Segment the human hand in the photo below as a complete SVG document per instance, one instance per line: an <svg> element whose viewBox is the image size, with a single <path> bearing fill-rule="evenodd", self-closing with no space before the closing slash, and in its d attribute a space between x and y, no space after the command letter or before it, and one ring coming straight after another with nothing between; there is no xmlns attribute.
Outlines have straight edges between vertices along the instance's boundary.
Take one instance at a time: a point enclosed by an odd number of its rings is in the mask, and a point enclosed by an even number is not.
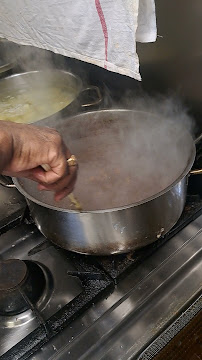
<svg viewBox="0 0 202 360"><path fill-rule="evenodd" d="M25 177L38 182L38 189L41 190L54 191L56 201L60 200L73 191L77 174L77 166L72 167L68 167L67 160L72 155L64 143L61 137L57 131L53 129L37 127L36 126L19 124L8 122L0 121L0 172L4 175L16 177ZM49 164L50 170L46 172L41 168L41 164Z"/></svg>

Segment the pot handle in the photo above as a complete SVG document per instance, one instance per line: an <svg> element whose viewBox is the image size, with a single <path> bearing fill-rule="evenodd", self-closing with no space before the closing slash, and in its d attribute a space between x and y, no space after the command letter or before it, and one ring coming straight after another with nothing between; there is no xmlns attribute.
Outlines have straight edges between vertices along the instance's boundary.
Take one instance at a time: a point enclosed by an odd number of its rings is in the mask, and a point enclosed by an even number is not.
<svg viewBox="0 0 202 360"><path fill-rule="evenodd" d="M11 178L3 175L0 175L0 185L1 185L8 188L14 188L16 187L12 182Z"/></svg>
<svg viewBox="0 0 202 360"><path fill-rule="evenodd" d="M191 170L189 173L189 175L201 175L202 173L202 169L197 169L195 170ZM198 143L202 138L202 134L200 134L194 141L195 145L199 144Z"/></svg>
<svg viewBox="0 0 202 360"><path fill-rule="evenodd" d="M94 101L83 104L81 104L81 107L85 108L98 105L100 104L103 98L101 94L100 89L96 86L90 86L86 88L81 91L80 95L84 94L88 92L92 92L96 93L97 98Z"/></svg>
<svg viewBox="0 0 202 360"><path fill-rule="evenodd" d="M201 175L202 173L202 169L197 169L195 170L191 170L189 173L189 175Z"/></svg>
<svg viewBox="0 0 202 360"><path fill-rule="evenodd" d="M194 141L195 145L197 145L197 144L202 138L202 134L200 134Z"/></svg>

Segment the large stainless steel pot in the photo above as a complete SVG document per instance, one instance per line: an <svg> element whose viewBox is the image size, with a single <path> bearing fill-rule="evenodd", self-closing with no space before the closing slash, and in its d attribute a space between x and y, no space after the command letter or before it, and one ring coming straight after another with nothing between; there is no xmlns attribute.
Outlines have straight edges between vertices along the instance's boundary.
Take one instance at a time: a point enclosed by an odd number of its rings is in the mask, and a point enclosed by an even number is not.
<svg viewBox="0 0 202 360"><path fill-rule="evenodd" d="M182 166L183 170L169 186L149 198L132 204L110 209L105 209L79 212L63 208L61 204L47 203L46 194L41 195L33 188L34 184L29 180L23 179L13 179L15 185L20 192L25 196L33 218L38 228L49 240L65 249L85 254L98 255L106 255L120 253L125 253L144 246L153 242L166 233L172 228L179 218L183 210L185 203L187 188L188 177L195 158L195 144L190 134L185 131L186 145L183 149L187 161ZM64 139L68 144L71 135L73 147L74 141L74 136L82 136L82 121L85 128L91 129L92 120L96 118L96 124L100 124L103 121L112 117L117 120L139 119L139 125L147 119L151 119L151 127L154 115L142 112L126 110L106 110L83 114L57 122L41 121L36 124L40 126L52 126L62 133ZM74 123L74 131L71 130ZM86 141L86 147L88 147L88 141ZM160 120L159 126L163 124ZM176 152L176 158L179 156Z"/></svg>
<svg viewBox="0 0 202 360"><path fill-rule="evenodd" d="M45 94L44 99L50 87L51 88L62 89L67 92L67 96L71 93L71 101L66 106L64 105L59 111L46 116L45 117L54 119L62 117L68 114L72 114L81 110L92 108L100 104L102 100L102 97L99 88L96 86L90 86L84 89L81 79L73 73L57 69L53 69L49 70L41 70L19 73L5 77L0 80L0 102L1 100L1 96L5 98L5 94L14 97L18 96L20 91L26 91L27 94L34 89L39 89ZM33 104L37 109L37 99L33 98ZM49 104L43 103L48 109ZM43 116L35 120L40 120L44 118Z"/></svg>

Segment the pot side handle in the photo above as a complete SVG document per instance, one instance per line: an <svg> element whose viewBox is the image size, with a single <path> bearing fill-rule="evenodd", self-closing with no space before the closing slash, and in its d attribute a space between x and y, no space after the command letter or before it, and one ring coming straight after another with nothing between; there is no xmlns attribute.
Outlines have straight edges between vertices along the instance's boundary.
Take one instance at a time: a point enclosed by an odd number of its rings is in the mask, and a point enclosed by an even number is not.
<svg viewBox="0 0 202 360"><path fill-rule="evenodd" d="M97 97L94 101L82 104L81 105L82 108L87 108L93 106L99 105L102 101L103 97L102 97L100 89L96 86L90 86L86 88L81 91L80 96L85 95L85 93L91 93L89 92L96 93L96 97Z"/></svg>
<svg viewBox="0 0 202 360"><path fill-rule="evenodd" d="M1 185L8 188L16 188L16 187L13 183L11 178L3 175L0 175L0 185Z"/></svg>
<svg viewBox="0 0 202 360"><path fill-rule="evenodd" d="M198 169L194 170L191 170L189 173L189 175L202 175L202 169Z"/></svg>
<svg viewBox="0 0 202 360"><path fill-rule="evenodd" d="M202 169L194 169L196 170L191 170L189 173L189 175L201 175L202 173ZM202 138L202 134L200 134L194 141L195 145L196 145L200 142Z"/></svg>

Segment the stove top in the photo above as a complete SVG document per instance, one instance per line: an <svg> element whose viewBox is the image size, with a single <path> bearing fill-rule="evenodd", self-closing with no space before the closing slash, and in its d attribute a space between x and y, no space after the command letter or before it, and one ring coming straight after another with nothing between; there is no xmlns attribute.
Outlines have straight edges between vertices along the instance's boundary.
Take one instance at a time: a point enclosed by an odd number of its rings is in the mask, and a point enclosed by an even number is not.
<svg viewBox="0 0 202 360"><path fill-rule="evenodd" d="M155 339L196 300L200 311L202 302L199 298L201 291L201 283L202 263L201 258L202 246L202 199L201 186L202 176L190 179L185 209L179 221L167 235L145 248L126 255L116 255L108 257L97 257L75 254L58 248L43 237L31 220L24 200L16 190L0 188L2 203L0 209L0 258L1 262L0 289L0 360L37 359L125 359L138 358L151 342Z"/></svg>
<svg viewBox="0 0 202 360"><path fill-rule="evenodd" d="M0 269L2 273L6 265L5 276L0 276L0 355L4 355L0 359L19 359L33 351L37 346L41 346L49 339L62 330L66 325L72 321L73 317L95 300L97 295L102 296L106 290L110 290L112 281L106 275L103 270L98 269L91 263L90 259L86 259L76 254L70 254L49 244L32 224L22 224L1 235L0 247L1 263ZM21 266L26 265L30 274L35 276L30 284L25 282L30 279L25 279L23 284L14 282L13 286L9 283L8 278L9 264L13 273L13 277L21 271ZM29 291L31 285L40 288L40 293L35 301L30 300ZM16 297L18 293L17 285L22 289L21 306L25 303L27 306L24 310L17 307L19 301L18 297L16 305ZM6 299L5 297L2 285L4 282L9 290L9 294ZM16 349L15 347L9 352L10 347L17 344ZM19 259L20 264L15 264L15 259Z"/></svg>

